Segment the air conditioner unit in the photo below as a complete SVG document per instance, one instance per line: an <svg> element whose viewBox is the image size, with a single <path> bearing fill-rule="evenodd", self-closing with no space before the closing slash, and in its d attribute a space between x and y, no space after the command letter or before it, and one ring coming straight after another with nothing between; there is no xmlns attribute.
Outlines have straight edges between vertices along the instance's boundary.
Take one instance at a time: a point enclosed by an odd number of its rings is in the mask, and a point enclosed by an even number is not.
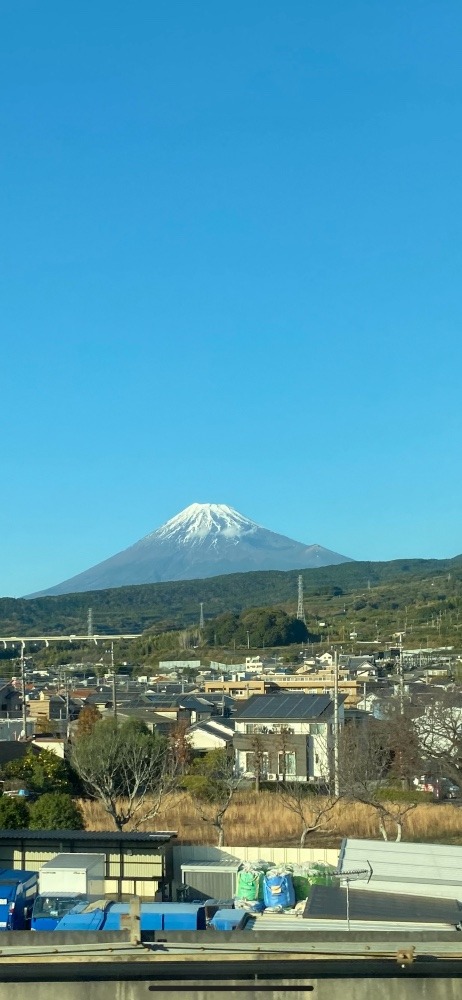
<svg viewBox="0 0 462 1000"><path fill-rule="evenodd" d="M275 773L268 773L267 776L267 780L276 780L277 776Z"/></svg>

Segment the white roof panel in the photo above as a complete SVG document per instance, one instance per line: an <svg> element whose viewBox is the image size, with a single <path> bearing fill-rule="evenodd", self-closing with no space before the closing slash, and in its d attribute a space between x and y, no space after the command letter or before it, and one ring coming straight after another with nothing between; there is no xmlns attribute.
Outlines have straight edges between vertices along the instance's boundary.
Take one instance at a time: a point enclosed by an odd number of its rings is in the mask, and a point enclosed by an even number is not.
<svg viewBox="0 0 462 1000"><path fill-rule="evenodd" d="M343 842L339 858L339 869L345 871L366 867L369 863L372 868L372 876L369 882L355 881L354 888L359 890L389 892L412 895L434 895L438 897L462 901L462 847L455 847L441 844L402 843L347 838Z"/></svg>

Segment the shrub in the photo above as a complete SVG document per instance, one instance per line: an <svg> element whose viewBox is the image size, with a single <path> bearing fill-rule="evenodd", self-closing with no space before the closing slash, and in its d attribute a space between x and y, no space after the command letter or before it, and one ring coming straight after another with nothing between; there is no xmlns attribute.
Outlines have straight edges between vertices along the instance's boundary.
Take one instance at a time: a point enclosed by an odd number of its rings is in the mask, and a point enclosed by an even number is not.
<svg viewBox="0 0 462 1000"><path fill-rule="evenodd" d="M37 793L64 792L68 790L69 784L69 767L67 762L58 757L53 751L44 748L38 754L30 747L24 756L7 763L3 769L3 776L8 779L12 779L23 782L30 790Z"/></svg>
<svg viewBox="0 0 462 1000"><path fill-rule="evenodd" d="M416 790L388 787L377 788L377 799L390 802L406 802L413 803L428 802L432 800L431 793L425 792L420 790Z"/></svg>
<svg viewBox="0 0 462 1000"><path fill-rule="evenodd" d="M84 823L81 810L71 796L65 793L48 793L41 796L30 808L30 829L70 829L77 830L84 829Z"/></svg>
<svg viewBox="0 0 462 1000"><path fill-rule="evenodd" d="M3 795L0 799L0 829L21 829L29 827L29 809L27 803L20 798L11 798Z"/></svg>

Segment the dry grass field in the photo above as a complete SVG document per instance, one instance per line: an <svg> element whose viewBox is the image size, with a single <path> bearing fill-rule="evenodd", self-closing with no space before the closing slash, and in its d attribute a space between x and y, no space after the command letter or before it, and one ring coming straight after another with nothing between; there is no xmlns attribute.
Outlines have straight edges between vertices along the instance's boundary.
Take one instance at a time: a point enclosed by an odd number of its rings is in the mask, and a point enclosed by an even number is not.
<svg viewBox="0 0 462 1000"><path fill-rule="evenodd" d="M293 846L299 842L300 832L296 816L283 806L276 793L263 791L258 795L250 790L235 795L225 818L225 846L244 845ZM462 844L462 808L454 804L424 803L409 812L404 820L403 840L431 841ZM308 835L305 846L337 846L342 837L379 838L377 813L371 808L360 803L341 801L327 818L325 829ZM140 831L171 830L177 832L179 840L186 843L211 844L216 843L216 835L212 826L199 818L189 793L172 795L156 818L140 826ZM114 830L114 825L98 803L81 800L87 830ZM394 838L394 832L390 828L390 839Z"/></svg>

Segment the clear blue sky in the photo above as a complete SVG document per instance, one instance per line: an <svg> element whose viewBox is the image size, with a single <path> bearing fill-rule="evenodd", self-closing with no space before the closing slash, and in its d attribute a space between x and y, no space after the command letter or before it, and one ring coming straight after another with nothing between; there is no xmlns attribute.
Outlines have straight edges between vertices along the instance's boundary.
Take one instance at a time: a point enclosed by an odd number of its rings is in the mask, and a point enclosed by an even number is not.
<svg viewBox="0 0 462 1000"><path fill-rule="evenodd" d="M461 552L461 202L462 9L458 1L282 0L180 3L174 0L94 1L90 4L5 0L0 3L1 185L2 460L0 594L15 596L53 585L126 547L192 502L227 502L267 528L362 559L454 555Z"/></svg>

